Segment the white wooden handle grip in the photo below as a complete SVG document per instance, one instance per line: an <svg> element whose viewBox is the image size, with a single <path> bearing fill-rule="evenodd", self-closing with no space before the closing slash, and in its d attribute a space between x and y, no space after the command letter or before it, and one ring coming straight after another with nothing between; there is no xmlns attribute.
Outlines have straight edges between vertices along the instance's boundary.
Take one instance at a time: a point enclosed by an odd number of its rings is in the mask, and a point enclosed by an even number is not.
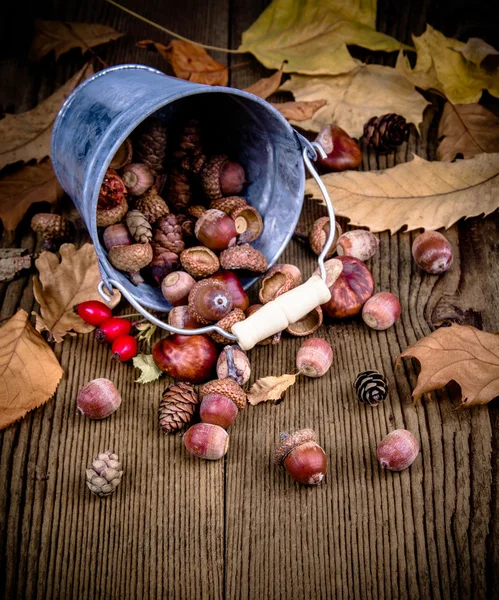
<svg viewBox="0 0 499 600"><path fill-rule="evenodd" d="M287 292L273 301L268 303L248 318L233 325L231 330L238 338L238 343L243 350L250 350L259 342L274 334L284 330L291 324L302 318L316 307L329 301L332 296L325 282L319 276L314 276L302 285Z"/></svg>

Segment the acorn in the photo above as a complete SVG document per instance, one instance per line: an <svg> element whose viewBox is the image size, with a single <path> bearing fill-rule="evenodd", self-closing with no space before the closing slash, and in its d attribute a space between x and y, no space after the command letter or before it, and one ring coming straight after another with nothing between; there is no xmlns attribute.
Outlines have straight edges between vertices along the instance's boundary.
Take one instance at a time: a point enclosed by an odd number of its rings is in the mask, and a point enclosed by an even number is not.
<svg viewBox="0 0 499 600"><path fill-rule="evenodd" d="M228 378L209 381L201 386L200 391L200 395L202 398L209 394L217 393L230 398L235 403L239 410L244 410L247 404L246 395L242 388L237 384L235 380L230 377L226 377Z"/></svg>
<svg viewBox="0 0 499 600"><path fill-rule="evenodd" d="M276 271L281 271L290 275L293 279L295 288L301 284L303 280L302 274L300 270L297 266L291 264L287 264L276 264L269 269L266 274L268 276L272 274Z"/></svg>
<svg viewBox="0 0 499 600"><path fill-rule="evenodd" d="M262 279L261 288L259 292L260 303L265 304L276 299L279 296L294 288L295 286L295 281L291 275L280 270L275 270L270 274L268 274Z"/></svg>
<svg viewBox="0 0 499 600"><path fill-rule="evenodd" d="M374 295L366 301L362 309L362 317L365 323L371 328L377 330L386 330L394 324L400 316L401 312L401 306L399 300L395 295L388 292L381 292Z"/></svg>
<svg viewBox="0 0 499 600"><path fill-rule="evenodd" d="M123 168L131 162L133 153L133 149L131 141L127 138L120 146L117 151L110 163L109 167L116 170Z"/></svg>
<svg viewBox="0 0 499 600"><path fill-rule="evenodd" d="M153 280L156 285L160 286L165 277L166 277L171 273L179 269L179 259L178 255L154 243L152 244L153 252L153 258L150 264L146 267L147 275Z"/></svg>
<svg viewBox="0 0 499 600"><path fill-rule="evenodd" d="M232 301L228 287L222 281L211 279L206 279L196 283L189 292L188 301L189 308L196 320L203 324L209 324L222 319L228 315L232 309Z"/></svg>
<svg viewBox="0 0 499 600"><path fill-rule="evenodd" d="M241 387L249 381L251 373L251 367L249 359L246 353L237 345L226 345L223 349L218 358L216 367L218 379L224 379L228 377L233 378Z"/></svg>
<svg viewBox="0 0 499 600"><path fill-rule="evenodd" d="M329 369L333 360L333 351L329 343L325 340L321 338L311 338L302 344L298 352L296 360L296 365L299 371L308 377L315 378L322 377Z"/></svg>
<svg viewBox="0 0 499 600"><path fill-rule="evenodd" d="M256 240L262 234L264 226L263 224L263 220L260 214L254 207L247 205L247 206L236 208L230 213L231 218L234 220L235 228L238 235L238 243L250 243Z"/></svg>
<svg viewBox="0 0 499 600"><path fill-rule="evenodd" d="M155 176L151 170L144 164L140 163L132 163L125 166L122 172L122 179L129 193L134 196L140 196L152 187L155 181Z"/></svg>
<svg viewBox="0 0 499 600"><path fill-rule="evenodd" d="M453 260L453 252L452 247L448 241L443 235L436 231L426 231L415 238L412 247L412 255L417 265L426 272L432 274L440 274L446 271L451 267Z"/></svg>
<svg viewBox="0 0 499 600"><path fill-rule="evenodd" d="M196 282L193 277L184 271L174 271L165 277L161 284L161 291L165 299L173 306L185 305L191 290L194 286Z"/></svg>
<svg viewBox="0 0 499 600"><path fill-rule="evenodd" d="M239 246L234 246L223 251L220 256L220 263L223 269L233 270L234 269L242 269L259 273L264 273L267 269L268 265L267 260L263 254L248 244L244 244Z"/></svg>
<svg viewBox="0 0 499 600"><path fill-rule="evenodd" d="M222 458L227 452L229 440L227 432L221 427L217 425L206 423L197 423L188 429L182 438L185 447L189 453L196 457L208 460L217 460Z"/></svg>
<svg viewBox="0 0 499 600"><path fill-rule="evenodd" d="M174 327L181 329L194 329L198 328L202 326L195 318L187 305L179 305L181 306L176 306L169 312L168 317L168 324Z"/></svg>
<svg viewBox="0 0 499 600"><path fill-rule="evenodd" d="M91 381L84 385L77 394L77 404L78 412L92 419L103 419L114 413L121 406L121 396L113 382L105 378L99 378Z"/></svg>
<svg viewBox="0 0 499 600"><path fill-rule="evenodd" d="M204 193L211 200L215 200L224 196L231 196L239 194L246 182L244 168L239 163L229 160L226 155L217 155L205 163L201 173L201 180Z"/></svg>
<svg viewBox="0 0 499 600"><path fill-rule="evenodd" d="M44 242L41 250L54 248L52 241L54 240L67 238L71 232L71 223L61 216L56 214L48 213L39 213L34 215L31 221L31 229L43 237Z"/></svg>
<svg viewBox="0 0 499 600"><path fill-rule="evenodd" d="M283 466L292 478L299 483L309 485L315 485L321 482L326 473L327 467L327 457L324 451L317 443L317 437L314 431L310 429L303 429L290 434L285 433L281 434L281 441L274 454L274 461L277 465Z"/></svg>
<svg viewBox="0 0 499 600"><path fill-rule="evenodd" d="M330 226L329 217L325 216L320 218L315 221L310 231L309 238L310 247L316 255L320 255L328 238L330 230ZM336 246L339 238L342 234L341 226L335 221L335 236L332 245L325 258L327 259L332 257L336 251Z"/></svg>
<svg viewBox="0 0 499 600"><path fill-rule="evenodd" d="M213 250L223 250L235 244L237 235L236 228L234 220L223 212L215 209L208 209L198 219L196 223L194 232L199 241L205 246Z"/></svg>
<svg viewBox="0 0 499 600"><path fill-rule="evenodd" d="M216 323L216 325L227 332L231 332L231 329L234 324L243 320L246 318L244 311L238 308L234 308L228 314ZM227 338L217 332L212 332L208 334L215 342L219 344L223 344L227 342Z"/></svg>
<svg viewBox="0 0 499 600"><path fill-rule="evenodd" d="M216 200L213 200L210 204L210 208L220 210L224 212L229 215L236 209L243 208L248 204L246 199L242 197L238 196L229 196L224 198L220 198Z"/></svg>
<svg viewBox="0 0 499 600"><path fill-rule="evenodd" d="M134 242L127 227L123 223L119 223L108 226L104 231L103 235L103 239L104 245L108 251L114 246L126 245L130 245Z"/></svg>
<svg viewBox="0 0 499 600"><path fill-rule="evenodd" d="M286 332L296 337L302 337L310 335L319 329L323 322L323 313L322 308L318 306L294 323L292 323L286 328Z"/></svg>
<svg viewBox="0 0 499 600"><path fill-rule="evenodd" d="M204 396L201 402L199 415L202 422L217 425L225 429L226 429L234 423L239 411L237 405L229 398L220 394L214 393Z"/></svg>
<svg viewBox="0 0 499 600"><path fill-rule="evenodd" d="M369 231L365 230L352 230L342 234L338 240L336 251L339 256L350 256L358 259L362 261L366 261L372 257L376 252L380 243L379 238Z"/></svg>
<svg viewBox="0 0 499 600"><path fill-rule="evenodd" d="M419 453L419 443L412 433L404 429L397 429L388 434L379 445L377 449L377 457L382 468L394 471L401 471L409 467L414 461Z"/></svg>
<svg viewBox="0 0 499 600"><path fill-rule="evenodd" d="M135 285L138 285L144 281L139 272L143 268L147 266L153 259L153 253L151 244L131 244L133 245L116 246L112 247L108 254L109 260L113 266L122 271L129 273L130 278Z"/></svg>
<svg viewBox="0 0 499 600"><path fill-rule="evenodd" d="M213 251L203 246L195 246L185 249L180 255L180 261L184 269L193 277L198 279L210 276L218 271L220 267L220 263L218 258Z"/></svg>

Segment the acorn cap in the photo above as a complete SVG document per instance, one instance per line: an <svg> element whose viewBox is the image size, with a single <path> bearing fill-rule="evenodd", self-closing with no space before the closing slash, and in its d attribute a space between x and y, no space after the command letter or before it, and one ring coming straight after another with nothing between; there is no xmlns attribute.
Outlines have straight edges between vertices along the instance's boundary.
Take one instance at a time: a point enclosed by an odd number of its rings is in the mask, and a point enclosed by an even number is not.
<svg viewBox="0 0 499 600"><path fill-rule="evenodd" d="M188 215L189 214L197 219L207 210L205 206L199 205L194 205L187 208Z"/></svg>
<svg viewBox="0 0 499 600"><path fill-rule="evenodd" d="M131 163L132 159L133 149L131 141L127 138L121 145L114 156L109 165L112 169L120 169Z"/></svg>
<svg viewBox="0 0 499 600"><path fill-rule="evenodd" d="M210 207L212 209L217 209L222 211L229 215L232 211L236 209L243 208L248 204L245 198L238 196L227 196L229 197L220 198L211 202Z"/></svg>
<svg viewBox="0 0 499 600"><path fill-rule="evenodd" d="M263 273L267 270L268 266L267 260L263 254L248 244L242 244L244 245L230 247L222 252L220 256L220 263L223 269L231 270L234 269L242 269L259 273Z"/></svg>
<svg viewBox="0 0 499 600"><path fill-rule="evenodd" d="M230 214L235 223L236 230L239 236L239 242L253 242L262 234L264 226L262 218L259 212L253 207L249 205L233 209Z"/></svg>
<svg viewBox="0 0 499 600"><path fill-rule="evenodd" d="M193 277L197 279L208 277L218 271L220 267L219 259L218 258L213 251L203 246L195 246L185 249L180 255L180 261L184 270Z"/></svg>
<svg viewBox="0 0 499 600"><path fill-rule="evenodd" d="M298 446L310 441L317 442L317 437L315 432L312 429L306 428L297 431L291 434L281 434L281 441L274 454L274 462L278 465L282 465L287 456Z"/></svg>
<svg viewBox="0 0 499 600"><path fill-rule="evenodd" d="M265 304L276 299L279 296L296 287L295 282L291 275L280 270L276 270L269 275L266 275L262 280L261 288L259 292L260 303Z"/></svg>
<svg viewBox="0 0 499 600"><path fill-rule="evenodd" d="M113 246L108 254L109 260L113 266L120 270L131 273L135 273L149 264L153 258L153 250L151 244L132 244L132 245Z"/></svg>
<svg viewBox="0 0 499 600"><path fill-rule="evenodd" d="M215 393L220 394L229 398L235 403L239 410L243 410L247 405L246 395L242 388L238 385L234 379L230 378L223 379L219 379L210 381L201 386L200 391L200 397L203 398L207 395Z"/></svg>
<svg viewBox="0 0 499 600"><path fill-rule="evenodd" d="M96 223L98 227L106 227L113 224L117 223L121 221L128 211L128 204L124 196L121 201L115 206L111 208L102 209L98 207L96 211Z"/></svg>
<svg viewBox="0 0 499 600"><path fill-rule="evenodd" d="M316 220L313 225L309 235L309 241L311 248L316 255L320 255L323 249L329 234L329 217L325 216ZM336 250L337 241L342 234L342 230L339 224L335 221L335 228L336 226L335 234L332 245L325 258L327 259L332 257Z"/></svg>
<svg viewBox="0 0 499 600"><path fill-rule="evenodd" d="M317 331L322 324L323 320L323 312L321 306L318 306L294 323L290 324L286 330L286 332L296 337L302 337L307 336Z"/></svg>
<svg viewBox="0 0 499 600"><path fill-rule="evenodd" d="M215 200L220 198L223 196L220 185L220 173L224 165L228 160L228 156L224 155L216 155L204 164L201 174L201 180L204 193L211 200Z"/></svg>
<svg viewBox="0 0 499 600"><path fill-rule="evenodd" d="M234 324L243 320L246 318L244 311L238 308L235 308L226 316L222 319L216 323L216 325L229 332ZM227 338L216 332L212 332L208 335L217 343L222 344L226 344L228 340Z"/></svg>
<svg viewBox="0 0 499 600"><path fill-rule="evenodd" d="M43 236L43 238L49 240L67 237L71 230L71 224L63 217L57 214L47 213L39 213L34 215L31 221L31 228L37 233Z"/></svg>

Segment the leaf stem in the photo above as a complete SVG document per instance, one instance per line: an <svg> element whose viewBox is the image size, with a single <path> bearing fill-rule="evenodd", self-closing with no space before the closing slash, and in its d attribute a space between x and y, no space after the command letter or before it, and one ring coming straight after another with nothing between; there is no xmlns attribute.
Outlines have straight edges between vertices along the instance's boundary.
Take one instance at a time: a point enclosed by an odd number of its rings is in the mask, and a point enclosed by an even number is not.
<svg viewBox="0 0 499 600"><path fill-rule="evenodd" d="M123 11L144 22L168 34L173 37L192 44L196 46L211 50L234 54L244 54L245 52L238 50L234 50L221 47L204 44L191 40L164 27L152 21L114 1L115 0L105 0L109 3Z"/></svg>

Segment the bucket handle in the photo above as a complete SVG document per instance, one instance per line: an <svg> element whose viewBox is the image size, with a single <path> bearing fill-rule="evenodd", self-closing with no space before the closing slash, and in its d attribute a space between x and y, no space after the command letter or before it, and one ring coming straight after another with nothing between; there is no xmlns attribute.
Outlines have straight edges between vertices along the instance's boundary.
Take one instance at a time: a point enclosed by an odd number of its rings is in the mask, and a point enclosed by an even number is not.
<svg viewBox="0 0 499 600"><path fill-rule="evenodd" d="M320 277L313 277L299 287L293 289L267 304L247 319L234 325L231 334L217 325L212 325L188 330L175 327L159 319L151 313L119 282L112 278L106 278L98 284L98 290L103 299L109 302L111 298L112 287L118 289L128 302L144 317L157 326L172 333L184 335L196 335L217 332L229 340L237 342L243 350L249 350L258 342L284 329L290 324L295 322L302 318L315 307L326 302L330 299L330 292L326 282L325 258L333 242L336 228L332 226L323 249L318 258ZM335 214L331 199L320 177L312 163L318 152L323 159L327 154L319 143L309 141L297 134L303 148L302 154L305 165L319 187L324 198L328 212L330 223L335 223Z"/></svg>

